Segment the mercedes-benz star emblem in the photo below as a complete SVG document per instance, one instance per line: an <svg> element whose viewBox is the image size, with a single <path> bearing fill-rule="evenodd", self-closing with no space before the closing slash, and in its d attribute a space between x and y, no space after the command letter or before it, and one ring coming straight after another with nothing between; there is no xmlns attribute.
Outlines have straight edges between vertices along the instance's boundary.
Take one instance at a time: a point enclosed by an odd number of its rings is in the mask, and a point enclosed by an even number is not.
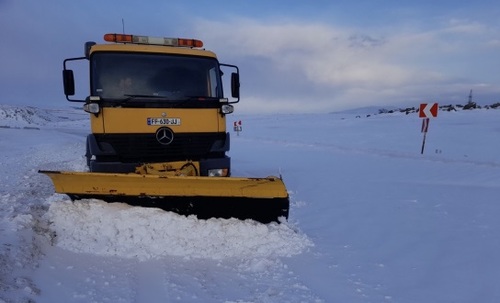
<svg viewBox="0 0 500 303"><path fill-rule="evenodd" d="M159 143L163 145L167 145L171 143L173 141L174 135L171 129L165 127L163 128L159 128L156 133L156 138Z"/></svg>

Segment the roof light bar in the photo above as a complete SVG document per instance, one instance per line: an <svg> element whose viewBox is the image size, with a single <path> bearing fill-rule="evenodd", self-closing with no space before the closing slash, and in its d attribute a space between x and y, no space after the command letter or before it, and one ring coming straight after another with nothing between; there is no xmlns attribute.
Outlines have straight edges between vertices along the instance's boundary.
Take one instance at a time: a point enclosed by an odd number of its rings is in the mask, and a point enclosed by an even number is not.
<svg viewBox="0 0 500 303"><path fill-rule="evenodd" d="M154 45L159 45L179 47L192 47L199 48L203 47L203 41L195 39L175 38L154 37L148 36L129 35L123 34L104 34L104 40L108 42L123 43L143 44Z"/></svg>

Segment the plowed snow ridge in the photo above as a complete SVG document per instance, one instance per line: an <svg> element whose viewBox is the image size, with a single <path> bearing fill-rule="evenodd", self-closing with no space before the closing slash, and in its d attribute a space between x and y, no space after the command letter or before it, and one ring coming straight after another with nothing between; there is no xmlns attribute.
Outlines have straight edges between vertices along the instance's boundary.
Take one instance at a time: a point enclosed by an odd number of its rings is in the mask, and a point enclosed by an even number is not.
<svg viewBox="0 0 500 303"><path fill-rule="evenodd" d="M187 258L203 258L214 259L235 258L248 259L292 256L300 253L314 244L304 235L296 232L287 223L279 224L275 223L264 225L251 220L242 221L234 219L220 219L198 220L195 216L186 217L157 209L134 207L119 203L110 204L97 200L84 200L74 203L68 200L61 200L61 195L55 195L46 216L57 236L57 245L70 251L102 255L110 255L144 260L166 256L179 256Z"/></svg>

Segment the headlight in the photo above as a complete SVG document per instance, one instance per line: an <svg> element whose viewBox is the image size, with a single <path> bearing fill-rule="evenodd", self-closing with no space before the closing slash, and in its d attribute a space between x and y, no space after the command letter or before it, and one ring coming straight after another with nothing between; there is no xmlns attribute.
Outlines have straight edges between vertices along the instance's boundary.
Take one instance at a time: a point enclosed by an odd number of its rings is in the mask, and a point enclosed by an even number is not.
<svg viewBox="0 0 500 303"><path fill-rule="evenodd" d="M221 110L223 114L228 114L233 113L234 109L234 107L233 106L228 104L224 104L223 106L222 104Z"/></svg>
<svg viewBox="0 0 500 303"><path fill-rule="evenodd" d="M98 103L87 103L86 105L85 103L83 107L84 111L85 111L89 113L98 114L100 111L100 107Z"/></svg>
<svg viewBox="0 0 500 303"><path fill-rule="evenodd" d="M228 174L228 169L209 169L208 172L208 176L211 177L226 177Z"/></svg>

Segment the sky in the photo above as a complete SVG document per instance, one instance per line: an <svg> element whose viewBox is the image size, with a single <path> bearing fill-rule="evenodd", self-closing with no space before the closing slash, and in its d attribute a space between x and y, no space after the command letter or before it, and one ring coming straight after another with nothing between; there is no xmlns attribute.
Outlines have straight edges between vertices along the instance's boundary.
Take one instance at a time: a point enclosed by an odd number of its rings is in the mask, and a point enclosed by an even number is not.
<svg viewBox="0 0 500 303"><path fill-rule="evenodd" d="M103 42L103 34L123 31L122 19L127 33L153 36L198 38L204 42L204 47L215 52L221 62L240 66L241 101L236 110L245 113L295 113L330 112L369 106L417 106L421 103L464 104L468 101L469 91L473 89L473 100L480 104L500 103L500 74L498 68L500 60L500 7L494 0L462 1L368 1L219 1L110 1L0 0L0 36L5 42L0 43L0 104L30 105L50 108L74 105L66 101L62 91L61 69L64 58L83 56L84 41Z"/></svg>

